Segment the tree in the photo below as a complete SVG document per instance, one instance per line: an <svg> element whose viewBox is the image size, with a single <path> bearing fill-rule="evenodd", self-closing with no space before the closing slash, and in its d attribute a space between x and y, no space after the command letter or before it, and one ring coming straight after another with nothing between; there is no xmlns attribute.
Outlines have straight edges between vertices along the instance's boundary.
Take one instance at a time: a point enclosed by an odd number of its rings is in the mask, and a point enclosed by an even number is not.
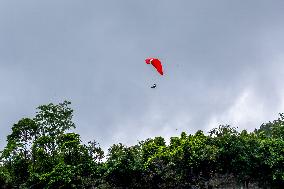
<svg viewBox="0 0 284 189"><path fill-rule="evenodd" d="M126 147L120 143L117 145L115 144L110 148L107 156L108 158L105 164L105 172L104 177L107 183L109 183L111 187L136 188L141 188L143 185L143 170L142 161L141 150L140 146L136 145L132 147Z"/></svg>
<svg viewBox="0 0 284 189"><path fill-rule="evenodd" d="M18 187L26 182L29 176L28 167L31 161L31 154L30 147L33 141L37 127L34 121L28 118L24 118L17 123L13 125L11 134L7 136L7 145L4 149L1 156L2 160L6 166L6 170L8 169L14 187Z"/></svg>

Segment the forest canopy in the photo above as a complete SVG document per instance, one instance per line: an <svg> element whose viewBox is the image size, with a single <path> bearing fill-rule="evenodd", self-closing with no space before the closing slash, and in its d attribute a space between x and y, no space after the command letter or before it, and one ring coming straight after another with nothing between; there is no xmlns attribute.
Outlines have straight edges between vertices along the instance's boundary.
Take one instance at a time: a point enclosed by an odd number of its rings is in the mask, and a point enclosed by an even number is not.
<svg viewBox="0 0 284 189"><path fill-rule="evenodd" d="M205 133L199 129L194 135L183 132L177 137L171 137L168 146L163 137L159 136L141 141L133 146L127 146L120 143L111 145L106 155L96 140L83 144L80 139L80 135L69 130L76 127L72 120L73 112L68 101L62 103L42 105L37 108L36 115L32 118L22 118L12 126L11 131L7 138L7 145L0 153L0 188L151 188L224 188L231 183L248 187L254 185L261 188L271 187L278 188L284 185L284 114L280 113L277 120L263 124L252 132L240 131L229 125L221 125Z"/></svg>

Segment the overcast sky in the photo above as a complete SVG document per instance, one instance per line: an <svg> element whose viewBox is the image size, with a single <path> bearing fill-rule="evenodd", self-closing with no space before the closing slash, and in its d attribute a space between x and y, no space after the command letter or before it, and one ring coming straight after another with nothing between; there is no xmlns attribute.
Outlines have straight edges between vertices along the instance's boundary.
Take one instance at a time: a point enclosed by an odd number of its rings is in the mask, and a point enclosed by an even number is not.
<svg viewBox="0 0 284 189"><path fill-rule="evenodd" d="M5 146L6 135L10 134L12 125L23 117L33 117L39 105L62 102L66 99L72 102L71 106L74 110L74 121L77 127L74 131L80 134L82 141L96 140L105 149L115 142L133 146L139 140L157 136L169 137L178 135L183 131L193 133L200 129L206 132L220 124L227 124L251 131L263 123L276 119L279 113L284 111L284 90L283 86L284 66L284 0L278 0L213 0L92 0L48 0L44 1L32 0L0 0L0 150ZM150 56L161 58L164 68L164 76L159 76L151 66L145 64L144 59ZM158 84L156 89L150 88L153 83Z"/></svg>

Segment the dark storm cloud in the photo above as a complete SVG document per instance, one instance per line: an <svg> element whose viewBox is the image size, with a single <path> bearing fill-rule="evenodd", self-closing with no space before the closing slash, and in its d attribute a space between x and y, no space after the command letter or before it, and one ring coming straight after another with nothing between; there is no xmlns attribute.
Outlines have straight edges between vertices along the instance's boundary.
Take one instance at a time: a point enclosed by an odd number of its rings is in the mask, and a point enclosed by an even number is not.
<svg viewBox="0 0 284 189"><path fill-rule="evenodd" d="M284 92L281 88L281 79L283 75L283 33L284 1L263 1L259 0L249 1L136 1L125 0L121 1L42 1L28 0L26 1L0 1L0 45L1 123L1 148L4 144L5 136L9 134L11 125L21 118L33 116L36 106L51 102L57 103L66 99L70 100L75 111L74 120L77 125L76 131L80 133L84 141L96 139L105 147L118 142L133 144L138 140L159 135L167 137L179 134L182 130L193 132L199 129L207 130L219 124L232 124L249 129L257 127L263 122L274 118L284 109L283 96ZM148 56L157 56L164 62L165 77L159 77L143 60ZM155 81L159 85L154 91L149 88Z"/></svg>

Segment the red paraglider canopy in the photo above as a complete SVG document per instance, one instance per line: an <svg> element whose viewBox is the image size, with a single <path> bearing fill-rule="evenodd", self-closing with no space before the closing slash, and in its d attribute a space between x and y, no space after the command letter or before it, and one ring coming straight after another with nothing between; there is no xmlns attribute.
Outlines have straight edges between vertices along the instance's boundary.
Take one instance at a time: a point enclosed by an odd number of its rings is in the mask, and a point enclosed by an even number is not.
<svg viewBox="0 0 284 189"><path fill-rule="evenodd" d="M163 70L162 65L160 60L156 58L148 58L144 60L146 61L145 62L148 64L152 64L161 75L163 75Z"/></svg>

